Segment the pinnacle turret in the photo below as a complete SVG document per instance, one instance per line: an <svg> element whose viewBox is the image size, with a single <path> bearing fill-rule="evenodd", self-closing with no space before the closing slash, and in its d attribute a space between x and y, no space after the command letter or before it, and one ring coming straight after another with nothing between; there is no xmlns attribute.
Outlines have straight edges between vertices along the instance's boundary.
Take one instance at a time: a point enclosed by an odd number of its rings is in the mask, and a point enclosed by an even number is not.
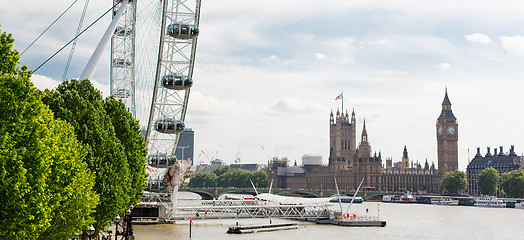
<svg viewBox="0 0 524 240"><path fill-rule="evenodd" d="M363 123L362 138L362 142L367 142L368 140L368 138L366 137L368 137L366 128L365 119L364 119Z"/></svg>
<svg viewBox="0 0 524 240"><path fill-rule="evenodd" d="M447 87L446 87L444 100L443 100L442 104L443 106L446 105L452 105L449 99L447 91Z"/></svg>

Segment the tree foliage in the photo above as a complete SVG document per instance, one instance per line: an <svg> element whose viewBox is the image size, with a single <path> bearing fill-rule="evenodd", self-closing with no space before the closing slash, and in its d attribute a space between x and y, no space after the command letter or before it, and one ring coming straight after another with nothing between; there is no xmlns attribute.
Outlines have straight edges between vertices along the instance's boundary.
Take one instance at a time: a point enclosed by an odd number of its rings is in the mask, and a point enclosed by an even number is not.
<svg viewBox="0 0 524 240"><path fill-rule="evenodd" d="M198 172L190 181L189 186L190 187L204 187L202 188L209 187L213 187L217 186L217 177L215 173Z"/></svg>
<svg viewBox="0 0 524 240"><path fill-rule="evenodd" d="M206 173L202 172L198 173L191 179L189 187L227 187L248 188L252 187L250 179L256 187L267 187L267 174L264 170L260 170L255 172L251 172L247 170L241 169L230 169L228 165L214 170L210 173Z"/></svg>
<svg viewBox="0 0 524 240"><path fill-rule="evenodd" d="M130 205L138 203L146 186L146 182L145 161L147 154L145 142L141 134L141 130L139 122L127 111L125 106L122 101L118 101L112 97L105 99L104 104L105 110L110 118L114 128L116 136L120 141L124 148L129 168L129 172L131 176L131 180Z"/></svg>
<svg viewBox="0 0 524 240"><path fill-rule="evenodd" d="M121 133L127 129L134 129L130 121L125 120L120 124L129 126L119 126L116 134L112 119L128 118L119 111L110 115L105 108L111 109L120 107L110 99L106 104L100 91L94 88L89 80L85 79L80 81L76 80L66 81L59 85L56 90L48 90L44 92L43 102L48 105L55 114L55 116L68 122L74 127L78 140L84 144L87 153L85 160L88 166L96 175L94 188L100 196L100 202L93 216L95 220L95 229L103 229L116 215L121 214L137 199L138 192L144 189L132 189L136 186L142 186L143 183L132 183L136 180L141 181L144 177L136 175L139 171L132 168L140 168L139 164L132 167L128 160L128 155L138 154L137 159L142 157L141 161L145 161L139 146L133 146L131 153L126 153L126 146L117 137L126 138L127 134ZM128 145L136 144L136 139L129 139Z"/></svg>
<svg viewBox="0 0 524 240"><path fill-rule="evenodd" d="M502 186L504 194L510 197L519 198L524 198L524 173L523 169L519 168L519 169L511 171L511 172L504 173L502 176Z"/></svg>
<svg viewBox="0 0 524 240"><path fill-rule="evenodd" d="M212 173L217 174L215 175L220 176L225 173L231 170L229 166L224 166L213 170Z"/></svg>
<svg viewBox="0 0 524 240"><path fill-rule="evenodd" d="M466 176L464 172L457 170L453 170L455 171L446 172L443 176L441 180L441 192L446 192L452 194L456 194L461 190L462 190L466 189L467 185Z"/></svg>
<svg viewBox="0 0 524 240"><path fill-rule="evenodd" d="M492 167L491 167L484 169L478 176L478 178L477 183L480 193L484 195L494 196L496 193L498 189L498 184L500 176L499 175L496 169Z"/></svg>
<svg viewBox="0 0 524 240"><path fill-rule="evenodd" d="M41 96L30 80L31 73L25 66L18 68L19 55L12 47L13 40L10 34L2 32L0 36L0 178L0 239L66 239L86 229L93 220L90 216L98 202L98 197L93 190L94 176L83 161L85 154L83 147L76 139L73 128L66 122L54 118L53 114L41 100Z"/></svg>

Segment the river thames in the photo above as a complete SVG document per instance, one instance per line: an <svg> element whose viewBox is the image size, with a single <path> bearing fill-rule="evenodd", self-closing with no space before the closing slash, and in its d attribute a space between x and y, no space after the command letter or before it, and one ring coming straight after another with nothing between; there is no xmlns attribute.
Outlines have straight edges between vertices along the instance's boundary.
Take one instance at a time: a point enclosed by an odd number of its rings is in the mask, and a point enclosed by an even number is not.
<svg viewBox="0 0 524 240"><path fill-rule="evenodd" d="M242 225L269 223L269 219L256 219L194 220L192 227L192 239L265 239L269 240L282 239L360 239L494 239L524 239L524 209L502 208L487 208L464 206L446 206L419 204L406 204L367 202L361 204L354 204L351 208L350 213L355 213L359 215L366 215L366 208L369 212L369 216L378 216L387 222L387 226L382 228L346 227L327 225L319 225L308 222L300 222L297 230L288 230L235 235L226 234L228 227L235 225L237 221ZM189 221L179 221L175 224L143 225L134 225L134 232L138 240L189 239ZM281 219L272 219L272 223L289 221ZM333 207L338 209L338 204L333 204ZM344 211L348 204L343 204Z"/></svg>

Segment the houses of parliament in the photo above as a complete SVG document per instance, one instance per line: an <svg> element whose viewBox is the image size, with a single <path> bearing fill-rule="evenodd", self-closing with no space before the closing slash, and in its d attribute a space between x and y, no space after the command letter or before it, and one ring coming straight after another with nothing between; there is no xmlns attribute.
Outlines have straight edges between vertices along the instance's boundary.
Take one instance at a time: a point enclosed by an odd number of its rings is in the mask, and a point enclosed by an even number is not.
<svg viewBox="0 0 524 240"><path fill-rule="evenodd" d="M356 120L354 111L350 114L338 111L330 114L330 153L328 165L321 165L321 161L305 161L302 166L290 166L286 158L279 159L275 158L269 163L268 180L273 182L278 188L301 189L335 189L335 177L340 190L350 190L357 189L362 180L362 186L368 186L375 187L377 191L399 191L404 188L409 191L435 193L439 191L440 180L443 173L458 169L458 127L457 120L452 111L451 104L446 90L440 115L436 122L436 130L438 161L438 169L433 163L430 167L427 161L423 164L410 162L407 149L405 146L402 161L394 164L391 158L387 158L383 164L381 153L372 153L368 138L365 120L360 138L360 142L357 147Z"/></svg>

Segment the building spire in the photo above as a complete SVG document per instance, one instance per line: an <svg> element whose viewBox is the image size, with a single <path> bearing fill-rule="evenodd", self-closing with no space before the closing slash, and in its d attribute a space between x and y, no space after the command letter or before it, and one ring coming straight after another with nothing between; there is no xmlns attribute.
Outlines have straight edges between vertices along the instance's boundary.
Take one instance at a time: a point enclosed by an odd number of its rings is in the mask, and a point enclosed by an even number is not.
<svg viewBox="0 0 524 240"><path fill-rule="evenodd" d="M351 124L354 124L352 125L356 124L356 121L354 107L351 115Z"/></svg>
<svg viewBox="0 0 524 240"><path fill-rule="evenodd" d="M443 107L445 105L451 105L451 103L449 99L447 91L447 87L446 87L444 100L443 101L442 103Z"/></svg>
<svg viewBox="0 0 524 240"><path fill-rule="evenodd" d="M441 114L439 117L439 119L456 119L452 111L451 106L452 105L449 99L447 91L447 87L446 86L444 101L443 99L442 105L442 109Z"/></svg>
<svg viewBox="0 0 524 240"><path fill-rule="evenodd" d="M368 141L368 137L366 128L365 119L363 121L362 139L361 140L362 142L366 142Z"/></svg>

